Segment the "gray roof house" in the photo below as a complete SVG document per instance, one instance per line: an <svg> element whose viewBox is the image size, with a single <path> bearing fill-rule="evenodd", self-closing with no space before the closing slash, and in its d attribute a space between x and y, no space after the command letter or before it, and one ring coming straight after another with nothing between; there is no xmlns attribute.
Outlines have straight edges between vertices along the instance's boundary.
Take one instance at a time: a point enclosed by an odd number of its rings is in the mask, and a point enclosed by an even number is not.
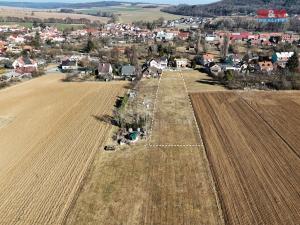
<svg viewBox="0 0 300 225"><path fill-rule="evenodd" d="M126 66L122 66L121 73L122 76L127 77L134 77L138 74L136 72L136 68L134 66L128 65L124 65Z"/></svg>

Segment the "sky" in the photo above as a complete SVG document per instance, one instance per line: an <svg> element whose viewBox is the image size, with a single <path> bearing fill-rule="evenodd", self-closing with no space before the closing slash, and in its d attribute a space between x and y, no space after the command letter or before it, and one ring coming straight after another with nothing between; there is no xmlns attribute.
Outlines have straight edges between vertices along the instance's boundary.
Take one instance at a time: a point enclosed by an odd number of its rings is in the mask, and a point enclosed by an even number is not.
<svg viewBox="0 0 300 225"><path fill-rule="evenodd" d="M175 4L203 4L210 3L218 1L219 0L119 0L126 2L126 1L131 2L141 2L154 3L158 3ZM61 2L63 1L61 0L0 0L1 1L6 1L23 2ZM63 2L92 2L103 1L105 0L64 0Z"/></svg>

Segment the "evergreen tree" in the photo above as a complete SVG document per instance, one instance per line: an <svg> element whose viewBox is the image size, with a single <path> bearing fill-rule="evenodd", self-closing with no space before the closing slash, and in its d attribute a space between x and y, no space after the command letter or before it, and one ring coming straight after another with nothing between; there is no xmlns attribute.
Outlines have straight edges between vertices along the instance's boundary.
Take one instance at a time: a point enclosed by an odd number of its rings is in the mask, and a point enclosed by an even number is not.
<svg viewBox="0 0 300 225"><path fill-rule="evenodd" d="M32 45L36 48L40 48L41 42L40 33L37 31L34 38L33 39L31 45Z"/></svg>
<svg viewBox="0 0 300 225"><path fill-rule="evenodd" d="M89 34L88 40L86 45L85 49L84 49L86 53L90 53L91 51L95 49L95 45L93 41L92 40L91 34Z"/></svg>
<svg viewBox="0 0 300 225"><path fill-rule="evenodd" d="M298 55L295 51L294 53L289 59L286 65L287 69L291 72L296 72L298 70L299 66L299 60Z"/></svg>

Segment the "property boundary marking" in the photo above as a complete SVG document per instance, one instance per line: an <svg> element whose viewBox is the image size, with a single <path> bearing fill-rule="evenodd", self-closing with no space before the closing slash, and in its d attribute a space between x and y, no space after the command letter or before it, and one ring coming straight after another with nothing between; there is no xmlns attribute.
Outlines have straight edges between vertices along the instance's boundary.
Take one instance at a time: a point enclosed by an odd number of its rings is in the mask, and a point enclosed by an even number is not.
<svg viewBox="0 0 300 225"><path fill-rule="evenodd" d="M161 81L163 76L163 73L160 77L158 82L158 86L156 91L154 103L153 105L152 118L149 131L149 137L147 140L146 148L147 147L203 147L203 143L199 127L197 123L196 117L192 106L191 100L189 96L187 87L184 79L183 76L180 71L175 71L179 73L180 78L183 82L184 87L186 95L187 95L187 99L189 103L190 108L193 115L193 119L196 126L197 132L200 139L200 144L150 144L150 143L152 136L153 128L155 123L155 119L156 107L158 100L158 96L160 88Z"/></svg>
<svg viewBox="0 0 300 225"><path fill-rule="evenodd" d="M180 73L180 74L184 82L185 88L188 95L188 100L189 98L190 105L192 108L192 110L195 122L197 127L197 131L200 139L203 153L204 157L204 159L206 162L206 168L209 174L211 185L214 193L217 206L218 210L219 217L222 225L225 225L224 215L223 212L219 195L218 193L215 179L213 175L212 168L208 159L207 152L206 148L203 141L199 126L197 122L196 116L195 113L190 96L188 93L188 91L185 80L181 72Z"/></svg>
<svg viewBox="0 0 300 225"><path fill-rule="evenodd" d="M182 71L175 71L178 72L184 84L185 91L187 95L187 99L191 108L198 135L200 139L200 144L193 144L189 145L187 144L183 145L179 144L150 144L153 128L155 121L154 117L155 115L156 109L156 105L158 97L162 75L161 76L159 80L153 107L152 118L150 126L149 139L147 139L147 144L145 145L146 147L155 148L159 147L162 148L167 147L165 148L176 147L202 147L203 155L204 155L204 159L206 162L206 168L209 174L210 180L218 210L219 218L221 221L221 225L225 225L225 222L222 207L220 201L219 195L216 186L216 182L213 176L209 160L208 159L206 148L203 141L199 126L197 122L196 116L188 90L185 80L181 72Z"/></svg>

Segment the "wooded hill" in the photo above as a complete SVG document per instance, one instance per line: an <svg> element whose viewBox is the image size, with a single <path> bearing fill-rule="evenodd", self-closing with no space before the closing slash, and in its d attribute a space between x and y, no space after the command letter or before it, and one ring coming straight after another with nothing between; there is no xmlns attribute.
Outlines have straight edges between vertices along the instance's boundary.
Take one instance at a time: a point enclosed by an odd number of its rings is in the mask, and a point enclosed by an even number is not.
<svg viewBox="0 0 300 225"><path fill-rule="evenodd" d="M173 6L162 9L162 11L170 13L179 15L194 16L226 16L231 15L235 13L245 14L254 13L259 9L286 9L289 14L300 14L300 0L223 0L218 2L209 4L201 5L183 5Z"/></svg>

